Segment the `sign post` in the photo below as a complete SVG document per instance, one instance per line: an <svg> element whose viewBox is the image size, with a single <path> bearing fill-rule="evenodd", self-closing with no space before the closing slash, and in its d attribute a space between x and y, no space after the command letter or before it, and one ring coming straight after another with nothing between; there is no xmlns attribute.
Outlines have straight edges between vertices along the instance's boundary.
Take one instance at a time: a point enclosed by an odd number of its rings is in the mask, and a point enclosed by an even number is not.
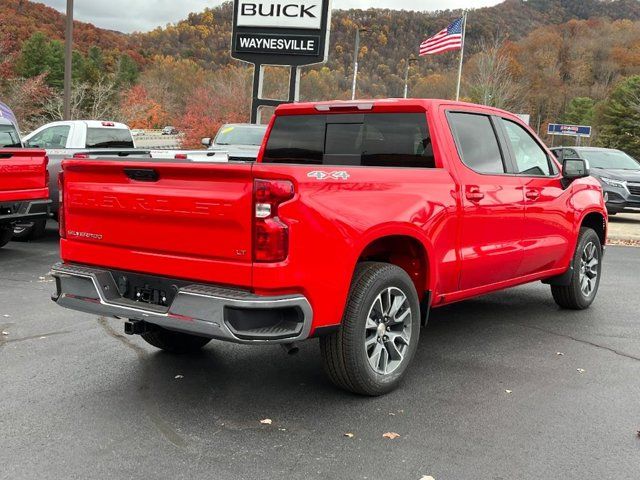
<svg viewBox="0 0 640 480"><path fill-rule="evenodd" d="M251 123L260 123L260 111L262 107L279 105L285 101L263 98L264 66L290 66L289 96L287 102L299 101L300 67L326 62L328 55L328 49L331 21L331 0L235 0L231 54L232 58L255 65L251 114Z"/></svg>

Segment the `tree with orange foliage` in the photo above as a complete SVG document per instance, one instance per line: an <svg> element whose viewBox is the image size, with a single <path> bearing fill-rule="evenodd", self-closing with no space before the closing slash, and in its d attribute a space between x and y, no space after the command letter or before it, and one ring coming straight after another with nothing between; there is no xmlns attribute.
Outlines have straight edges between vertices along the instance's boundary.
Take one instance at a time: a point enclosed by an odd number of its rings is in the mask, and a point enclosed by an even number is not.
<svg viewBox="0 0 640 480"><path fill-rule="evenodd" d="M124 93L121 100L121 114L126 123L132 128L143 129L148 129L161 128L168 123L169 116L160 103L150 98L147 91L143 85L136 85Z"/></svg>

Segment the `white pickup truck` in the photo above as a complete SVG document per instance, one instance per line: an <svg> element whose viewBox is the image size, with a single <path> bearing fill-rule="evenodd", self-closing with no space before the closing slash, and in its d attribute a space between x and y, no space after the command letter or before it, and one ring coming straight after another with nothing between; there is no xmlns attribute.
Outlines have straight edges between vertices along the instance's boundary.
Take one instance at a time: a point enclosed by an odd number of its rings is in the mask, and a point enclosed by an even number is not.
<svg viewBox="0 0 640 480"><path fill-rule="evenodd" d="M48 169L50 176L49 190L52 202L51 207L51 215L57 219L59 199L57 178L61 168L61 162L66 158L71 158L77 153L91 151L102 151L114 149L119 151L135 149L135 144L132 133L128 126L124 124L110 121L80 120L60 121L46 124L23 138L25 147L45 149L49 159ZM43 235L46 227L46 219L36 222L25 222L16 224L14 231L14 240L29 240L37 238Z"/></svg>

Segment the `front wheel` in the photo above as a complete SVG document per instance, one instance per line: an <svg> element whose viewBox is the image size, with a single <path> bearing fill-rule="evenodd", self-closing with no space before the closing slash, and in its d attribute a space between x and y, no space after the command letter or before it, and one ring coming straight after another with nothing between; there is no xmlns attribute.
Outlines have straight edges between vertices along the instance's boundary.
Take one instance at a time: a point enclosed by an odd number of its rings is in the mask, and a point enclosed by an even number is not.
<svg viewBox="0 0 640 480"><path fill-rule="evenodd" d="M13 234L13 227L9 225L7 226L0 226L0 248L4 247L7 244L12 240Z"/></svg>
<svg viewBox="0 0 640 480"><path fill-rule="evenodd" d="M389 392L397 387L405 375L417 349L420 331L420 310L417 292L409 276L403 269L391 264L368 262L359 265L356 270L341 327L338 331L319 340L325 370L330 378L338 387L361 395L378 396Z"/></svg>
<svg viewBox="0 0 640 480"><path fill-rule="evenodd" d="M576 250L573 261L574 270L571 282L568 286L552 286L552 295L557 304L564 309L581 310L589 308L597 296L602 272L602 245L599 237L593 229L587 228L581 228Z"/></svg>
<svg viewBox="0 0 640 480"><path fill-rule="evenodd" d="M151 345L170 353L179 354L193 353L201 349L211 341L211 339L169 330L158 327L151 332L141 335L144 340Z"/></svg>

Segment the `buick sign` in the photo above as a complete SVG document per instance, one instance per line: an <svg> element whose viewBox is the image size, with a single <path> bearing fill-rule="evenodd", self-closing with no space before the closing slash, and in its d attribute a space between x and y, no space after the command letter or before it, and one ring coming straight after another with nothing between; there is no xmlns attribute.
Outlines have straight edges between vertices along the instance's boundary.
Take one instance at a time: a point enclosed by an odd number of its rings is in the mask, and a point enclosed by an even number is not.
<svg viewBox="0 0 640 480"><path fill-rule="evenodd" d="M298 66L322 63L326 61L330 27L331 0L235 0L232 45L232 57L244 61L258 65L271 65Z"/></svg>
<svg viewBox="0 0 640 480"><path fill-rule="evenodd" d="M322 0L293 1L281 0L239 0L239 8L237 20L237 26L246 27L298 28L319 30L321 28L322 12Z"/></svg>

